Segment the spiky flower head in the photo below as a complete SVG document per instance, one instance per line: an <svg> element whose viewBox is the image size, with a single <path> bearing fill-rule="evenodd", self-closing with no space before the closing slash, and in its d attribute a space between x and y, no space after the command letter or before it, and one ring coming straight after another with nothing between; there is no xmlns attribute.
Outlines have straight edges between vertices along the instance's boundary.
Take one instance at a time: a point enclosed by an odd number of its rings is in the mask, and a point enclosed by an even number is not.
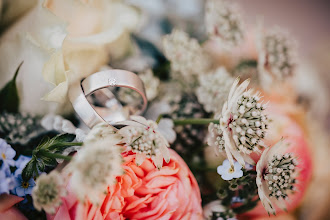
<svg viewBox="0 0 330 220"><path fill-rule="evenodd" d="M297 164L298 164L297 160L292 153L283 153L288 145L284 140L281 140L272 147L267 149L262 153L261 157L256 166L257 176L256 182L257 182L259 196L262 203L268 213L276 214L274 204L280 208L286 210L285 200L288 200L288 195L295 192L295 185L297 182L296 177L298 173Z"/></svg>
<svg viewBox="0 0 330 220"><path fill-rule="evenodd" d="M288 33L283 30L279 28L274 28L266 32L260 31L258 38L257 36L258 57L258 69L261 79L266 83L270 83L267 81L278 80L282 80L288 77L293 75L295 70L296 64L296 44L294 40L290 37Z"/></svg>
<svg viewBox="0 0 330 220"><path fill-rule="evenodd" d="M52 171L51 173L47 174L44 173L40 175L36 181L36 186L33 188L32 195L34 207L38 210L41 211L42 209L51 214L55 213L56 208L61 205L62 201L61 197L64 197L66 194L65 186L64 184L63 177L56 171Z"/></svg>
<svg viewBox="0 0 330 220"><path fill-rule="evenodd" d="M211 64L208 56L200 45L197 40L189 37L188 34L183 31L179 30L174 30L172 33L164 37L163 42L164 53L166 57L171 63L171 68L173 73L180 76L172 76L176 78L184 77L185 83L189 82L193 83L197 80L196 76L206 72L209 68Z"/></svg>
<svg viewBox="0 0 330 220"><path fill-rule="evenodd" d="M0 137L2 137L10 144L17 144L24 145L28 143L32 139L36 137L45 131L42 127L40 123L40 118L35 116L30 115L26 113L14 113L2 112L0 115Z"/></svg>
<svg viewBox="0 0 330 220"><path fill-rule="evenodd" d="M206 15L205 19L207 32L211 38L213 38L220 42L223 47L227 48L231 48L239 45L242 41L244 36L243 31L243 23L238 6L230 1L224 0L208 0L206 4Z"/></svg>
<svg viewBox="0 0 330 220"><path fill-rule="evenodd" d="M122 162L123 162L121 154L121 147L117 145L118 141L117 134L106 132L108 136L95 139L88 137L87 136L83 146L72 159L67 170L71 175L71 186L76 195L81 201L90 200L92 203L97 204L101 195L106 192L108 186L116 182L116 177L123 174L123 170L121 166ZM99 131L100 127L98 127L94 133L92 129L92 136L99 135Z"/></svg>
<svg viewBox="0 0 330 220"><path fill-rule="evenodd" d="M227 157L231 165L234 166L234 158L245 168L245 163L254 164L254 161L248 156L253 152L261 152L260 148L264 147L263 141L268 125L268 119L265 113L266 105L260 102L260 94L252 92L252 89L246 90L249 84L249 80L245 80L238 87L239 79L238 77L234 82L228 96L228 100L224 105L221 113L220 122L220 127L222 134L218 131L218 135L222 138L219 142L224 141L224 149ZM222 149L221 144L219 148Z"/></svg>
<svg viewBox="0 0 330 220"><path fill-rule="evenodd" d="M220 67L213 72L199 77L199 81L200 85L197 89L196 93L198 100L203 106L206 111L215 113L220 111L226 99L232 84L234 80L229 74L224 67Z"/></svg>
<svg viewBox="0 0 330 220"><path fill-rule="evenodd" d="M127 125L127 126L120 129L118 133L124 137L122 141L126 146L128 151L133 151L136 155L136 163L138 166L142 164L146 158L151 158L158 169L162 168L163 162L163 158L167 164L170 160L169 149L168 151L169 144L162 134L157 130L157 123L151 120L147 120L140 116L131 116L131 121L120 122L120 124Z"/></svg>

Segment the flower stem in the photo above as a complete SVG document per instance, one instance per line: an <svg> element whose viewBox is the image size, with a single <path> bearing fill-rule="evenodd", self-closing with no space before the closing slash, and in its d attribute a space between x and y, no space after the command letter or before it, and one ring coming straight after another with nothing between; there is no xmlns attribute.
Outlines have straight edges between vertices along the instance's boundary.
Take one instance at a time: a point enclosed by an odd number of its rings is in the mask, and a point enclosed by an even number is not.
<svg viewBox="0 0 330 220"><path fill-rule="evenodd" d="M163 114L160 114L157 119L156 122L158 125L160 121L163 117Z"/></svg>
<svg viewBox="0 0 330 220"><path fill-rule="evenodd" d="M83 142L63 142L58 145L65 146L82 146L83 144Z"/></svg>
<svg viewBox="0 0 330 220"><path fill-rule="evenodd" d="M219 124L219 120L215 119L203 118L194 119L196 118L188 118L186 119L174 119L173 121L175 125L187 125L191 124L192 125L206 125L210 123Z"/></svg>
<svg viewBox="0 0 330 220"><path fill-rule="evenodd" d="M72 159L72 156L67 156L57 153L53 153L45 151L40 151L40 154L47 157L52 158L63 159L69 161Z"/></svg>

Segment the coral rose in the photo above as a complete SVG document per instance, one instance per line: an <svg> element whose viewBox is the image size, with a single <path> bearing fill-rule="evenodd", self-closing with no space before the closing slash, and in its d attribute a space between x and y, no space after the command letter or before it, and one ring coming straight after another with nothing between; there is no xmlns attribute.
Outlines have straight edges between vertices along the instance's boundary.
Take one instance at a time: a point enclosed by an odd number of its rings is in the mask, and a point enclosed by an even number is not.
<svg viewBox="0 0 330 220"><path fill-rule="evenodd" d="M123 155L125 161L122 166L125 171L124 175L117 177L117 184L113 185L108 188L108 193L100 201L100 206L94 205L87 201L83 204L79 202L69 188L69 194L65 197L62 205L54 216L48 216L49 219L107 219L192 219L202 219L201 197L198 185L193 175L184 161L175 151L170 150L171 159L169 163L164 163L163 167L159 170L156 168L151 159L146 159L139 167L135 163L135 154L131 153Z"/></svg>

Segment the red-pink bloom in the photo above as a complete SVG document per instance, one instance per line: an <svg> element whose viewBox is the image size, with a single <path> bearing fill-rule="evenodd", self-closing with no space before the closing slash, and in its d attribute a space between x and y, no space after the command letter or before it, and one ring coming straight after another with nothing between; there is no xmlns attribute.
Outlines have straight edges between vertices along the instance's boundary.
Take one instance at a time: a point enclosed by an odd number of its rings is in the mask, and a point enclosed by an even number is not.
<svg viewBox="0 0 330 220"><path fill-rule="evenodd" d="M9 219L22 220L26 220L27 218L15 207L13 206L23 200L23 198L14 195L6 194L1 194L0 197L0 219Z"/></svg>
<svg viewBox="0 0 330 220"><path fill-rule="evenodd" d="M64 219L112 219L110 220L124 219L202 219L202 212L200 192L196 180L186 164L180 156L172 150L170 150L171 159L169 163L165 163L159 171L149 157L138 167L135 162L135 154L130 153L123 155L125 161L122 166L125 171L125 174L117 178L117 184L113 185L108 188L108 194L101 198L99 207L87 202L84 204L79 203L73 193L70 193L70 189L68 186L69 194L64 199L63 204L54 216L49 216L49 219L63 220Z"/></svg>

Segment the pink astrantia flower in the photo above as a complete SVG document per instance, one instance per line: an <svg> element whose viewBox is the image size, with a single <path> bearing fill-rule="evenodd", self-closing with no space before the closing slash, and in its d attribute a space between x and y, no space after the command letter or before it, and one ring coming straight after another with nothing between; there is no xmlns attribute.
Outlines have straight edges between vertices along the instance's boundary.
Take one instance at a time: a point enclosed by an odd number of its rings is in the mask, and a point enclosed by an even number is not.
<svg viewBox="0 0 330 220"><path fill-rule="evenodd" d="M110 220L124 219L202 219L202 212L200 192L198 185L193 175L184 161L175 151L169 150L171 158L170 162L164 164L159 171L150 158L146 158L144 162L139 166L136 165L136 154L131 152L123 154L124 162L122 166L125 171L124 175L117 177L117 184L109 186L106 195L100 199L99 207L87 201L83 204L78 202L77 198L71 193L70 186L68 186L69 193L64 199L63 204L54 216L48 216L49 219L112 219Z"/></svg>

